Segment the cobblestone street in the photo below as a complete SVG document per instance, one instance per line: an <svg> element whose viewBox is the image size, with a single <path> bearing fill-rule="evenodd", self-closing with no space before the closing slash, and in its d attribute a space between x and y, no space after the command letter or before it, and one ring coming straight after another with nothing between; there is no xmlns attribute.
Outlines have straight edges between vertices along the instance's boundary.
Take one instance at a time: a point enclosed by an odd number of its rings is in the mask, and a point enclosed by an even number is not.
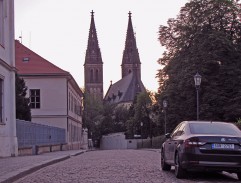
<svg viewBox="0 0 241 183"><path fill-rule="evenodd" d="M15 182L16 183L76 183L80 182L87 183L158 183L183 183L181 182L189 183L200 182L198 183L218 182L222 183L227 182L238 182L236 175L230 176L231 175L215 174L193 173L186 179L182 180L176 180L173 169L169 172L162 172L160 165L160 151L142 150L105 150L101 151L91 151L49 166L39 170L27 176L22 178Z"/></svg>

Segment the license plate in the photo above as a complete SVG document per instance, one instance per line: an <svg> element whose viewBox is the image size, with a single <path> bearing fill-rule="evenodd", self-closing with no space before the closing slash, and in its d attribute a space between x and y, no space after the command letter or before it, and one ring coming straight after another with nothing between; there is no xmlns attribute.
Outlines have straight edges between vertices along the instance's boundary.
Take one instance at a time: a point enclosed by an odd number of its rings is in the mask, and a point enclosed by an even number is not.
<svg viewBox="0 0 241 183"><path fill-rule="evenodd" d="M212 144L212 149L234 149L234 144Z"/></svg>

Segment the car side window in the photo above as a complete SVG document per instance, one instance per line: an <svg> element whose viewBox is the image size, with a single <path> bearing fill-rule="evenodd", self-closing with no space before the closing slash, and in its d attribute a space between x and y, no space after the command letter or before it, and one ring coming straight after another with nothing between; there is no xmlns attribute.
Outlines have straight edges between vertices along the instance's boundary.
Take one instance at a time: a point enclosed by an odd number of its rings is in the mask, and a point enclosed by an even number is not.
<svg viewBox="0 0 241 183"><path fill-rule="evenodd" d="M186 123L182 123L182 124L178 130L176 134L176 136L180 136L184 134L185 124Z"/></svg>
<svg viewBox="0 0 241 183"><path fill-rule="evenodd" d="M182 124L183 123L180 124L175 128L170 136L171 136L172 139L174 136L177 136L175 135Z"/></svg>
<svg viewBox="0 0 241 183"><path fill-rule="evenodd" d="M181 136L183 133L184 135L185 124L186 123L182 123L179 125L178 126L173 132L171 136L171 138L176 138L174 137Z"/></svg>

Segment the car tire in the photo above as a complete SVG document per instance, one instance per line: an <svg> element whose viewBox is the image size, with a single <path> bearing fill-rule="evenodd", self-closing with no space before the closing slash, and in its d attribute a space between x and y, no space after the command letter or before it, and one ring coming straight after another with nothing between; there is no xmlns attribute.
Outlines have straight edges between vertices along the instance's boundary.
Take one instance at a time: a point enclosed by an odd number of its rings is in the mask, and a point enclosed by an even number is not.
<svg viewBox="0 0 241 183"><path fill-rule="evenodd" d="M170 171L171 169L171 165L169 165L165 162L165 158L163 150L161 152L161 167L163 171Z"/></svg>
<svg viewBox="0 0 241 183"><path fill-rule="evenodd" d="M239 180L241 180L241 172L237 172L238 181Z"/></svg>
<svg viewBox="0 0 241 183"><path fill-rule="evenodd" d="M183 166L181 166L178 153L176 153L175 156L175 174L176 178L181 179L186 177L186 170L181 167Z"/></svg>

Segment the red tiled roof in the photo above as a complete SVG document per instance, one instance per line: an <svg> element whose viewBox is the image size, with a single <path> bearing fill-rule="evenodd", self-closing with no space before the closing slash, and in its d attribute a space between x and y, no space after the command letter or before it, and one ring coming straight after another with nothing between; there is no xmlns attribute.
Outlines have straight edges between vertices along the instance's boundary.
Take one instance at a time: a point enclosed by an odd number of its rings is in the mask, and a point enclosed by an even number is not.
<svg viewBox="0 0 241 183"><path fill-rule="evenodd" d="M42 75L49 74L54 75L58 74L63 75L69 75L69 72L66 71L61 69L45 59L40 56L28 48L26 47L17 40L15 42L15 54L16 66L18 74L28 74L26 75L33 74Z"/></svg>

